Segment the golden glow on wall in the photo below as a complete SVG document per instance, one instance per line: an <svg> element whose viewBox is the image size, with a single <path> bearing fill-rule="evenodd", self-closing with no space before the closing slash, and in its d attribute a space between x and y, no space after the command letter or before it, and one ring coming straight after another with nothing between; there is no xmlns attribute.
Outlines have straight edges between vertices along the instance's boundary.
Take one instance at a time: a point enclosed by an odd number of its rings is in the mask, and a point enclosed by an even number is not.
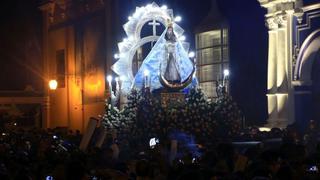
<svg viewBox="0 0 320 180"><path fill-rule="evenodd" d="M94 73L88 73L86 77L85 78L84 84L85 90L85 96L86 100L92 102L96 102L104 99L104 93L105 89L104 88L105 86L103 80L105 77L103 71L97 70L98 71L94 71Z"/></svg>
<svg viewBox="0 0 320 180"><path fill-rule="evenodd" d="M58 85L58 84L57 80L50 80L49 83L49 88L52 90L56 90Z"/></svg>
<svg viewBox="0 0 320 180"><path fill-rule="evenodd" d="M93 83L89 83L87 84L88 88L89 89L93 91L94 89L95 91L100 88L102 83L101 80L96 81L98 82Z"/></svg>

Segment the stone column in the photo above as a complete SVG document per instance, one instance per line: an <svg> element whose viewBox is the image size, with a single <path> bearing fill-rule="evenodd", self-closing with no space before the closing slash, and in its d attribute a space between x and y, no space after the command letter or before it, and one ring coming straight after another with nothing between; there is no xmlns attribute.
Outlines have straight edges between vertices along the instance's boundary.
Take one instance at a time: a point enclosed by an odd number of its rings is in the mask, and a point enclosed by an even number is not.
<svg viewBox="0 0 320 180"><path fill-rule="evenodd" d="M277 71L277 46L276 42L277 36L277 31L271 30L270 30L268 34L269 34L269 41L268 60L268 74L267 78L268 78L267 82L268 94L272 94L276 93L277 89L277 75L276 77Z"/></svg>
<svg viewBox="0 0 320 180"><path fill-rule="evenodd" d="M269 38L268 60L268 73L267 86L268 90L267 94L268 106L268 125L266 126L270 126L273 127L275 123L278 119L278 110L277 95L278 87L277 89L278 79L278 69L281 67L278 67L278 43L279 39L278 34L278 25L274 17L268 17L266 21L269 31L268 30Z"/></svg>
<svg viewBox="0 0 320 180"><path fill-rule="evenodd" d="M287 12L284 11L276 15L276 24L277 22L279 29L278 27L277 52L277 59L278 57L277 64L277 95L276 93L277 99L277 105L278 117L277 121L274 125L277 127L285 128L289 123L288 92L289 81L288 78L288 67L287 67L289 59L288 58L288 53L287 55L289 45L288 44L288 35L289 33L287 23L288 16Z"/></svg>
<svg viewBox="0 0 320 180"><path fill-rule="evenodd" d="M268 85L267 83L268 90L267 94L268 102L268 115L269 115L266 126L284 128L288 125L294 122L294 100L292 84L292 47L292 38L293 20L292 16L298 5L299 0L284 0L280 1L266 0L258 0L262 7L266 8L268 11L266 15L266 23L269 29L269 43L268 66Z"/></svg>
<svg viewBox="0 0 320 180"><path fill-rule="evenodd" d="M269 115L267 125L269 127L276 127L285 128L288 124L288 87L288 70L287 66L288 62L288 58L287 54L288 48L286 20L286 13L278 14L269 19L268 25L269 29L269 41L268 74L268 95L267 93L268 101L268 111Z"/></svg>
<svg viewBox="0 0 320 180"><path fill-rule="evenodd" d="M277 104L277 99L276 95L277 91L277 48L278 44L277 43L278 37L278 33L277 29L278 27L273 17L269 17L267 20L267 25L269 29L268 34L269 34L269 38L268 61L268 67L267 86L268 90L267 94L268 108L268 112L269 118L268 116L268 121L269 125L272 122L276 121L278 117Z"/></svg>
<svg viewBox="0 0 320 180"><path fill-rule="evenodd" d="M293 82L294 79L293 74L293 70L294 64L293 66L294 56L294 52L293 37L295 36L293 30L294 29L293 22L295 21L294 14L296 12L300 12L300 11L299 7L303 5L302 4L301 0L297 0L296 4L295 5L295 10L291 10L287 11L287 53L286 51L287 59L287 68L288 74L287 72L288 88L288 102L287 100L288 106L288 123L291 124L295 122L295 98Z"/></svg>
<svg viewBox="0 0 320 180"><path fill-rule="evenodd" d="M283 28L279 28L277 34L277 75L276 73L277 79L277 93L286 93L287 91L287 77L286 58L286 30Z"/></svg>

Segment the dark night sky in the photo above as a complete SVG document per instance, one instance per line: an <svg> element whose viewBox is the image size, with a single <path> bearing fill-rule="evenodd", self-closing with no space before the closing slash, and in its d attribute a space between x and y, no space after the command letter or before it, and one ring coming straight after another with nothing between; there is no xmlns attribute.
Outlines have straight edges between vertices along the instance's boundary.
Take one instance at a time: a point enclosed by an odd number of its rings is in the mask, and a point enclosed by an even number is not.
<svg viewBox="0 0 320 180"><path fill-rule="evenodd" d="M41 56L41 40L42 26L41 13L38 8L39 0L12 0L1 4L0 13L0 63L1 70L0 73L0 90L19 90L24 89L27 84L31 84L36 89L41 89L41 72L42 66L40 62Z"/></svg>
<svg viewBox="0 0 320 180"><path fill-rule="evenodd" d="M264 24L264 16L265 10L261 8L257 0L218 0L221 11L228 20L230 27L230 43L231 79L233 87L233 96L245 113L247 117L248 121L262 123L266 118L266 98L265 94L266 90L267 74L267 30ZM31 84L37 89L41 89L41 76L39 76L41 69L41 13L38 7L40 0L11 0L1 4L0 17L1 24L0 33L0 60L1 64L0 79L0 90L22 90L27 84ZM176 15L180 15L184 18L180 24L186 31L186 36L188 41L194 44L194 29L207 14L210 9L210 0L154 0L160 5L166 4L168 7L173 9ZM153 1L143 0L119 0L120 4L120 20L119 24L124 24L129 15L134 12L136 6L142 6ZM318 2L320 0L306 0L307 4ZM122 39L123 34L118 37Z"/></svg>

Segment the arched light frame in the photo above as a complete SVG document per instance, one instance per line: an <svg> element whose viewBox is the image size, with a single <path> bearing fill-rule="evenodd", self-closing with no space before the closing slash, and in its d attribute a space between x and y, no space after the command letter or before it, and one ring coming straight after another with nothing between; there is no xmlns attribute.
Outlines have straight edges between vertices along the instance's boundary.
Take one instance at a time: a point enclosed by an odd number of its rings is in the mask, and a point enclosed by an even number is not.
<svg viewBox="0 0 320 180"><path fill-rule="evenodd" d="M149 22L154 20L161 23L167 29L167 22L169 21L173 22L173 10L159 7L155 2L146 6L141 7L137 7L134 14L128 18L128 22L123 25L123 27L127 36L122 42L118 43L119 54L119 58L115 64L111 68L115 73L124 78L126 82L123 82L122 90L128 92L131 86L134 79L132 68L132 64L133 58L138 48L145 44L149 42L157 41L160 36L154 35L143 37L141 37L141 31L144 25ZM177 24L175 23L173 24L175 33L178 37L182 36L184 30ZM184 43L186 51L188 51L189 43Z"/></svg>

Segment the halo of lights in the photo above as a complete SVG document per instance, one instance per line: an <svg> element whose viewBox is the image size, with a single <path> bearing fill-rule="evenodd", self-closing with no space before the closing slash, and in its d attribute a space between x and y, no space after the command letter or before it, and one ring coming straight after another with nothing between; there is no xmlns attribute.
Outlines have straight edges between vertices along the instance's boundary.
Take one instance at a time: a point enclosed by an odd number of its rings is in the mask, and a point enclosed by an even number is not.
<svg viewBox="0 0 320 180"><path fill-rule="evenodd" d="M176 36L185 40L185 37L182 35L184 31L176 22L181 21L181 16L173 17L173 10L168 8L166 5L158 6L155 2L141 7L136 7L136 11L132 15L128 16L128 20L123 26L125 32L127 36L122 41L118 43L119 54L113 57L117 59L116 63L112 65L111 69L119 76L123 78L123 89L125 94L130 91L134 77L132 69L132 61L137 49L146 43L158 40L159 36L155 35L145 37L141 37L141 31L143 26L147 23L151 21L155 20L160 23L166 27L169 19L173 22L174 30ZM189 43L185 42L181 42L187 53L189 49Z"/></svg>

